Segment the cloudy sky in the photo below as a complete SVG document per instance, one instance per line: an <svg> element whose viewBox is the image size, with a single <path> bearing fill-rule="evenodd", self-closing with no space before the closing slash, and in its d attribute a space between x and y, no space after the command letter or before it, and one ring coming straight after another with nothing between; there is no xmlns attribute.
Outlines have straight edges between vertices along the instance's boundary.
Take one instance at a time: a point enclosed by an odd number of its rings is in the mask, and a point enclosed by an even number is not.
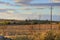
<svg viewBox="0 0 60 40"><path fill-rule="evenodd" d="M0 19L15 19L19 20L32 19L40 19L38 18L44 19L50 19L44 16L45 15L50 15L50 13L51 9L50 8L52 7L48 6L42 5L44 6L38 4L43 4L47 3L45 4L51 3L60 3L60 0L0 0ZM59 15L60 11L60 6L53 6L53 15L58 15L59 17L60 13ZM55 18L54 16L53 20ZM60 5L60 4L57 4L59 5ZM44 17L45 17L46 18L44 18ZM58 17L58 19L59 19L59 18Z"/></svg>

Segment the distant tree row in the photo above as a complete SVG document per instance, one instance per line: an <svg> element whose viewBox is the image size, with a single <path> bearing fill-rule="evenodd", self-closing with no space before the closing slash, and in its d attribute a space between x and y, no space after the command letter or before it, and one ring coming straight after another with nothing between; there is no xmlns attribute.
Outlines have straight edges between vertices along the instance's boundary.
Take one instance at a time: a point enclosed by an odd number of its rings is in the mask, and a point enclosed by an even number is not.
<svg viewBox="0 0 60 40"><path fill-rule="evenodd" d="M44 20L27 20L23 21L8 21L0 22L0 25L26 25L37 24L50 24L51 22L52 21ZM58 22L53 21L53 22L58 23Z"/></svg>

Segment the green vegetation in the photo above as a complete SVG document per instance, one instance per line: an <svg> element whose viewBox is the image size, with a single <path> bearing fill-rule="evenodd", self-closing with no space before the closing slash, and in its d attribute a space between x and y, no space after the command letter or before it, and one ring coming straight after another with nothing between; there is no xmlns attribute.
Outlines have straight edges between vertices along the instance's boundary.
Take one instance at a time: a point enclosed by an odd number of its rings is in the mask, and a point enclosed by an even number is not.
<svg viewBox="0 0 60 40"><path fill-rule="evenodd" d="M4 22L0 22L0 25L5 25L10 23L7 21L2 21Z"/></svg>
<svg viewBox="0 0 60 40"><path fill-rule="evenodd" d="M45 20L26 20L20 21L16 20L18 21L12 20L5 20L7 21L2 21L1 20L0 25L28 25L39 24L50 24L51 23L51 21ZM54 21L53 20L52 23L58 23L60 22Z"/></svg>

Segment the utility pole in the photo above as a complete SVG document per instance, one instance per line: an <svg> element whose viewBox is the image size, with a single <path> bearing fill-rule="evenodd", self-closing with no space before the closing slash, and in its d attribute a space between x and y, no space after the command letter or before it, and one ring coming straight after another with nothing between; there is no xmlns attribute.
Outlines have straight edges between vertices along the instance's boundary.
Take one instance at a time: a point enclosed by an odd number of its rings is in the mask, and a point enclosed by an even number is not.
<svg viewBox="0 0 60 40"><path fill-rule="evenodd" d="M39 13L39 32L40 30L41 25L40 27L40 20L41 22L40 18L41 20L41 15Z"/></svg>
<svg viewBox="0 0 60 40"><path fill-rule="evenodd" d="M51 23L51 28L50 28L52 31L52 9L53 9L51 5L51 13L50 18L51 16L50 20L51 18L50 22L51 20L50 25Z"/></svg>

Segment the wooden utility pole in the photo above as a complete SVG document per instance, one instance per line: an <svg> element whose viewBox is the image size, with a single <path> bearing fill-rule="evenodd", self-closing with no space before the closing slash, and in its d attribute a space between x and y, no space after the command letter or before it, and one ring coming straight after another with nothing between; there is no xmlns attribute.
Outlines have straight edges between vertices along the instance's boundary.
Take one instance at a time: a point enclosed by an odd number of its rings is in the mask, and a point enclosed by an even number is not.
<svg viewBox="0 0 60 40"><path fill-rule="evenodd" d="M50 20L51 18L50 22L51 20L50 25L51 23L51 28L50 28L52 31L52 9L53 9L51 5L51 13L50 18L51 16Z"/></svg>
<svg viewBox="0 0 60 40"><path fill-rule="evenodd" d="M40 27L40 20L41 22L40 18L41 20L41 15L39 15L39 32L40 30L41 25Z"/></svg>

